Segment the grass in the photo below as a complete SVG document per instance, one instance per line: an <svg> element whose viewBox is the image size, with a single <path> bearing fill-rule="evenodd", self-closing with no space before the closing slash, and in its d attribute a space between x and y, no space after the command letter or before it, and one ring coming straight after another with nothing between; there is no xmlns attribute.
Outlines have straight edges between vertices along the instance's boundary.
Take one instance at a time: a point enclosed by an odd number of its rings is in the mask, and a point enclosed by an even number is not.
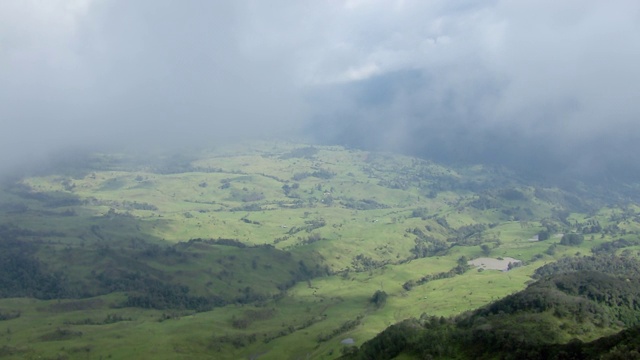
<svg viewBox="0 0 640 360"><path fill-rule="evenodd" d="M596 220L604 227L615 225L629 233L640 231L639 207L599 209L588 214L573 212L564 224L554 215L563 204L537 197L538 189L481 166L455 169L403 156L319 146L309 151L304 144L264 143L205 152L189 157L165 157L159 160L135 161L126 156L96 156L92 170L29 177L0 193L0 226L30 230L19 237L40 245L37 256L53 270L67 272L73 281L83 282L90 273L119 269L149 273L172 284L188 285L194 294L223 296L231 300L247 287L268 297L248 304L232 304L199 313L183 309L160 310L117 307L128 294L119 291L96 297L95 309L69 310L75 300L0 299L0 311L20 311L21 317L0 322L0 347L8 359L48 357L89 358L191 359L216 357L234 359L259 355L261 359L336 358L345 345L339 341L351 337L358 346L398 320L425 314L450 317L523 289L536 268L559 257L588 254L592 246L617 238L617 233L596 234L577 247L556 246L554 255L545 252L559 237L540 242L529 241L543 228L542 221L554 223L560 232L575 230L575 224ZM485 256L480 244L489 244L491 257L512 257L526 261L527 265L507 272L470 270L455 277L431 281L407 291L401 285L426 275L446 272L456 266L459 257L474 258ZM449 250L429 257L414 259L415 228L451 246ZM328 269L330 274L299 281L283 292L277 285L296 279L302 262L312 270ZM143 255L153 244L163 250L178 243L182 258ZM199 239L236 239L246 248L196 242L185 248L184 241ZM253 321L244 329L233 323L266 310L273 309L272 315ZM369 301L378 289L388 294L386 305L378 310ZM485 229L464 239L457 231L463 226L481 225ZM505 189L519 189L525 200L509 200L501 197ZM131 320L100 324L78 324L86 319L98 323L111 315ZM108 246L116 255L99 255ZM548 194L563 194L559 189L544 189ZM346 322L358 320L356 325L342 330ZM484 198L489 208L475 205Z"/></svg>

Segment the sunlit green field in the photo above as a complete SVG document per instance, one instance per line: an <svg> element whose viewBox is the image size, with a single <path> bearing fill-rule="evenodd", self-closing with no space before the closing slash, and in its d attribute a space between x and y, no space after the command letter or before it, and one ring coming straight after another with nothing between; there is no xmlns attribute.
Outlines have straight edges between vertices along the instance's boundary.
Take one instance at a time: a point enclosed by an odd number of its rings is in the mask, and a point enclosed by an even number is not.
<svg viewBox="0 0 640 360"><path fill-rule="evenodd" d="M19 312L19 317L0 321L0 357L11 359L122 359L258 358L263 359L338 358L348 338L357 346L395 322L423 314L448 316L471 310L524 288L536 268L563 256L588 255L593 247L621 237L630 238L640 230L638 206L612 207L580 212L561 201L563 192L552 188L537 189L509 178L508 174L478 166L455 169L403 156L287 143L262 143L249 146L206 151L188 158L94 155L88 166L29 177L6 186L0 197L0 224L21 239L38 245L36 256L49 270L64 273L70 282L99 293L94 274L123 272L150 274L168 284L187 285L191 294L205 297L220 296L226 303L204 312L188 308L146 308L122 306L131 290L117 291L82 299L39 300L31 298L0 298L0 313ZM481 257L511 257L525 262L511 271L467 269L463 273L422 283L408 290L402 285L429 275L447 273L461 262ZM583 243L576 246L558 245L563 233L579 231L589 220L612 230L586 235ZM420 242L446 244L442 250L417 253ZM370 299L377 290L388 295L383 306L375 306ZM548 226L555 228L550 239L537 242L537 234ZM618 250L638 253L638 245ZM219 240L235 240L231 246Z"/></svg>

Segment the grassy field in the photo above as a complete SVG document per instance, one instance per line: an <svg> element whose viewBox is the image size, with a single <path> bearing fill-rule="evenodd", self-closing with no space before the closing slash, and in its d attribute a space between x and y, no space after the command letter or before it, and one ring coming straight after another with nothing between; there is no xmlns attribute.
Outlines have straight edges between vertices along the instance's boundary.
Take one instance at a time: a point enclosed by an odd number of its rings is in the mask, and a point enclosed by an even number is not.
<svg viewBox="0 0 640 360"><path fill-rule="evenodd" d="M100 359L115 358L164 359L229 358L291 359L304 358L331 359L339 356L348 338L357 346L393 323L423 314L449 316L464 312L523 289L536 268L561 257L590 253L592 248L622 238L635 241L640 228L638 205L603 207L579 203L563 190L526 185L504 170L484 167L450 168L419 159L347 149L284 143L263 143L202 152L187 156L164 155L156 156L94 155L82 166L31 176L5 186L0 196L0 236L33 245L33 256L47 272L61 274L75 292L73 298L11 297L0 298L0 314L17 314L21 316L0 321L0 357L11 359ZM135 284L162 286L165 292L186 285L189 296L221 299L209 309L167 305L131 306L131 294L138 294ZM457 266L477 257L512 257L524 262L508 272L470 268L452 272ZM560 245L562 233L584 233L584 243L572 246ZM384 304L374 304L371 297L378 291L385 292ZM536 241L537 234L546 229L552 230L550 240ZM638 253L638 243L613 250ZM408 290L404 285L411 280L417 283Z"/></svg>

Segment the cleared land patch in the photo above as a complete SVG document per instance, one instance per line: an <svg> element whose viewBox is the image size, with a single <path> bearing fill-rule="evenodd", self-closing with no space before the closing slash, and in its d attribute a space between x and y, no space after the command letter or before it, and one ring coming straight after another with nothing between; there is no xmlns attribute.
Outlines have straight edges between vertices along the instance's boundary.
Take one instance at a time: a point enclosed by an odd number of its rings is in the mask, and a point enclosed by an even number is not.
<svg viewBox="0 0 640 360"><path fill-rule="evenodd" d="M482 257L468 261L469 264L478 268L489 270L498 270L505 271L509 270L509 265L512 264L512 266L521 263L521 260L509 257L503 258L492 258Z"/></svg>

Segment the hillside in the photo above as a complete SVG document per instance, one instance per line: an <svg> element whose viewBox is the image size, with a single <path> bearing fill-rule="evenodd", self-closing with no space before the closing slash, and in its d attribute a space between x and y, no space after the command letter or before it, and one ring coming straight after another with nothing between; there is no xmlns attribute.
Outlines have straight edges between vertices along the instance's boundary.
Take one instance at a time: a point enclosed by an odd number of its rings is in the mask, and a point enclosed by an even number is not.
<svg viewBox="0 0 640 360"><path fill-rule="evenodd" d="M373 339L365 343L359 350L351 349L352 353L344 356L345 359L391 359L403 354L408 358L453 359L592 359L637 358L640 351L640 275L640 262L634 259L605 256L577 258L571 261L573 271L559 270L553 266L546 270L554 273L530 285L524 290L476 310L451 318L431 317L425 314L419 319L406 320L387 329ZM599 267L599 271L584 269Z"/></svg>
<svg viewBox="0 0 640 360"><path fill-rule="evenodd" d="M370 339L390 325L425 314L426 318L455 316L523 290L528 283L547 276L551 265L568 268L576 255L622 256L630 262L639 252L640 209L631 199L633 187L615 191L578 186L568 189L530 182L502 168L482 166L448 166L416 158L335 147L285 143L256 143L178 154L95 154L62 160L33 174L4 184L0 196L0 356L10 358L118 358L189 359L202 357L280 359L306 357L332 359ZM604 324L581 338L586 342L622 329L625 320L598 313ZM550 280L541 280L529 287L545 295L558 294ZM621 309L629 318L633 310ZM593 272L593 281L602 280Z"/></svg>

